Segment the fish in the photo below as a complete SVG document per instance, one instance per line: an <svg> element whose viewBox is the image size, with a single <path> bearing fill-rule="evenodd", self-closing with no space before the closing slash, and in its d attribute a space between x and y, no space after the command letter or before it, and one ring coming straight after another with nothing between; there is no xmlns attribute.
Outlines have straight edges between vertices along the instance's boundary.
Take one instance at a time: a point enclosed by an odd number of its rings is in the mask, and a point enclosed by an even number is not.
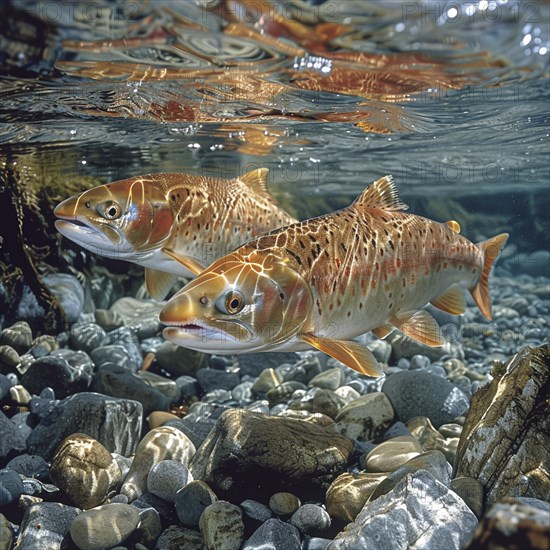
<svg viewBox="0 0 550 550"><path fill-rule="evenodd" d="M163 336L180 346L217 354L233 354L275 351L297 351L314 348L323 352L360 373L375 377L383 375L383 370L369 349L352 339L369 331L382 339L396 329L427 346L441 346L445 342L441 330L433 316L423 308L429 303L443 311L457 315L465 311L467 289L485 317L491 319L489 273L508 237L505 233L475 244L460 234L460 225L454 220L443 223L405 212L408 207L400 199L392 176L384 176L373 183L347 208L284 227L246 243L215 262L171 298L160 312L159 319L165 326Z"/></svg>
<svg viewBox="0 0 550 550"><path fill-rule="evenodd" d="M146 287L152 297L160 301L167 295L178 277L192 278L203 271L206 266L229 251L259 235L267 233L276 228L294 223L296 219L279 207L267 190L268 168L258 168L232 179L173 173L150 174L122 180L95 187L65 200L54 209L57 231L87 250L106 257L134 262L144 267Z"/></svg>

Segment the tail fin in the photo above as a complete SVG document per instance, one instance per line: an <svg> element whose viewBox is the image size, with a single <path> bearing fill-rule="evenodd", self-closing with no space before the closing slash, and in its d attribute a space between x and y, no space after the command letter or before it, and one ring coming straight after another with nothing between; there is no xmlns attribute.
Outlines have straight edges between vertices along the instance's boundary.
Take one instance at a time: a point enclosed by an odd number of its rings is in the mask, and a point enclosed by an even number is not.
<svg viewBox="0 0 550 550"><path fill-rule="evenodd" d="M491 302L488 282L489 276L492 266L499 255L508 238L508 234L504 233L477 244L478 248L484 253L484 262L479 282L473 289L469 289L476 304L482 313L488 320L492 320L491 307Z"/></svg>

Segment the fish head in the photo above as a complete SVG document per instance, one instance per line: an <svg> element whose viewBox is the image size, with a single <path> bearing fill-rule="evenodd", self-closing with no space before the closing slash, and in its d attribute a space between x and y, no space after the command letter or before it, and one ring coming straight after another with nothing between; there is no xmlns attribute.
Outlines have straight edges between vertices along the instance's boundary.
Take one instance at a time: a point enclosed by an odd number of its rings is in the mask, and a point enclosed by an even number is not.
<svg viewBox="0 0 550 550"><path fill-rule="evenodd" d="M259 351L277 347L297 335L309 320L312 304L312 292L303 277L285 261L269 253L260 257L243 256L237 251L219 259L171 298L160 313L160 321L168 327L163 330L164 337L180 346L211 353L226 354Z"/></svg>
<svg viewBox="0 0 550 550"><path fill-rule="evenodd" d="M54 214L58 219L55 223L57 230L64 236L90 251L107 257L134 261L160 247L168 239L174 220L174 214L160 183L154 176L127 179L95 187L63 201L54 209Z"/></svg>

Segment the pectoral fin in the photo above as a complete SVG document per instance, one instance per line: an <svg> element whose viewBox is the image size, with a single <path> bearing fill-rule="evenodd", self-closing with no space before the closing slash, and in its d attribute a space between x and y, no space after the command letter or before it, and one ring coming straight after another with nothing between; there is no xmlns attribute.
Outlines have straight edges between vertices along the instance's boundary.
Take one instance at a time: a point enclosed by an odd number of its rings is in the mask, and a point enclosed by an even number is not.
<svg viewBox="0 0 550 550"><path fill-rule="evenodd" d="M176 281L178 277L169 273L164 272L149 268L145 268L145 281L148 292L154 299L160 301L164 299Z"/></svg>
<svg viewBox="0 0 550 550"><path fill-rule="evenodd" d="M443 346L444 342L440 327L430 313L424 310L416 310L418 311L407 312L394 316L391 320L394 325L405 334L411 338L431 347Z"/></svg>
<svg viewBox="0 0 550 550"><path fill-rule="evenodd" d="M432 305L441 310L454 315L459 315L464 313L466 309L466 301L464 289L459 286L453 286L442 295L431 301Z"/></svg>
<svg viewBox="0 0 550 550"><path fill-rule="evenodd" d="M205 266L204 266L195 260L187 256L180 255L176 254L173 250L167 248L163 248L162 251L176 261L182 265L196 276L205 270Z"/></svg>
<svg viewBox="0 0 550 550"><path fill-rule="evenodd" d="M382 339L386 338L394 329L395 328L393 325L389 324L385 324L373 329L372 330L373 334L379 338Z"/></svg>
<svg viewBox="0 0 550 550"><path fill-rule="evenodd" d="M348 367L362 374L374 377L379 377L384 374L378 362L371 352L365 347L353 341L346 341L336 340L315 336L311 334L303 334L299 336L303 341L339 361Z"/></svg>

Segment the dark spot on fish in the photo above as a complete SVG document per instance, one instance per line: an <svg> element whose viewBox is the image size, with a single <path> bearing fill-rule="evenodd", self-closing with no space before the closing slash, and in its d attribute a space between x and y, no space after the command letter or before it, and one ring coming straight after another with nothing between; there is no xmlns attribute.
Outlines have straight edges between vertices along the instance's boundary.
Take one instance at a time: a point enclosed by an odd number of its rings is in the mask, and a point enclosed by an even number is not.
<svg viewBox="0 0 550 550"><path fill-rule="evenodd" d="M85 203L85 207L87 208L91 208L91 203L92 202L88 201Z"/></svg>
<svg viewBox="0 0 550 550"><path fill-rule="evenodd" d="M302 249L305 249L306 247L303 241L301 240L298 241Z"/></svg>
<svg viewBox="0 0 550 550"><path fill-rule="evenodd" d="M347 252L347 248L344 243L341 242L340 245L344 251L346 254Z"/></svg>
<svg viewBox="0 0 550 550"><path fill-rule="evenodd" d="M360 302L359 305L359 309L362 309L363 307L363 302Z"/></svg>
<svg viewBox="0 0 550 550"><path fill-rule="evenodd" d="M285 294L282 292L280 292L279 295L280 299L283 300L285 299Z"/></svg>
<svg viewBox="0 0 550 550"><path fill-rule="evenodd" d="M288 254L293 257L296 262L300 265L302 265L302 261L299 255L298 255L288 248L285 249L287 253Z"/></svg>

